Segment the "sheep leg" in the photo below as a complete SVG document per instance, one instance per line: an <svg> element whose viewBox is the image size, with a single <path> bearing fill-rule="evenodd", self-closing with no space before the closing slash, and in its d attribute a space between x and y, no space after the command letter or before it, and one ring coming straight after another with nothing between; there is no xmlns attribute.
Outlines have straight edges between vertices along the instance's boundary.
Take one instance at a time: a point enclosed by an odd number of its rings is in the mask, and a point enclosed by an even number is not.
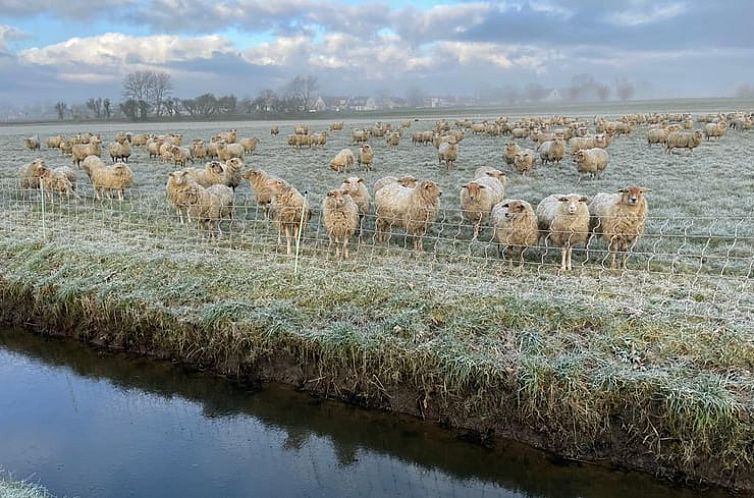
<svg viewBox="0 0 754 498"><path fill-rule="evenodd" d="M524 254L525 250L526 249L522 247L520 250L519 254L520 268L523 268L525 264Z"/></svg>
<svg viewBox="0 0 754 498"><path fill-rule="evenodd" d="M343 247L344 257L345 259L349 259L349 237L345 235L343 242Z"/></svg>
<svg viewBox="0 0 754 498"><path fill-rule="evenodd" d="M568 270L572 270L573 269L572 264L572 252L573 248L569 243L568 248L567 260L568 266Z"/></svg>
<svg viewBox="0 0 754 498"><path fill-rule="evenodd" d="M567 246L565 246L561 248L561 270L563 271L567 270L566 260L567 258Z"/></svg>
<svg viewBox="0 0 754 498"><path fill-rule="evenodd" d="M284 228L286 239L286 250L287 255L291 255L291 236L290 229L288 225L285 225Z"/></svg>

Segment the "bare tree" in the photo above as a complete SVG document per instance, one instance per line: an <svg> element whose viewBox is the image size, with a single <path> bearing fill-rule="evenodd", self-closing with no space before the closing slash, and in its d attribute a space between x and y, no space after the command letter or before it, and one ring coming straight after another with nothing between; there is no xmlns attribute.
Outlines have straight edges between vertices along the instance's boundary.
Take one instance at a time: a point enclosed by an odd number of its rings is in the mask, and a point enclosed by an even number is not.
<svg viewBox="0 0 754 498"><path fill-rule="evenodd" d="M102 98L90 98L86 103L86 107L93 112L96 118L100 118L102 114L102 104L103 102Z"/></svg>
<svg viewBox="0 0 754 498"><path fill-rule="evenodd" d="M132 99L146 103L157 116L161 116L165 110L164 103L169 97L172 90L172 82L169 73L144 70L133 72L126 75L123 84L123 96L125 100Z"/></svg>
<svg viewBox="0 0 754 498"><path fill-rule="evenodd" d="M58 115L58 120L63 120L65 116L65 114L68 108L67 104L61 101L60 101L56 103L54 107Z"/></svg>
<svg viewBox="0 0 754 498"><path fill-rule="evenodd" d="M108 119L111 117L111 102L109 98L105 98L102 103L103 109L104 115L105 113L105 118Z"/></svg>
<svg viewBox="0 0 754 498"><path fill-rule="evenodd" d="M736 90L736 97L741 98L754 98L754 87L750 84L746 83L742 83Z"/></svg>
<svg viewBox="0 0 754 498"><path fill-rule="evenodd" d="M633 82L624 77L617 80L615 84L617 96L623 101L630 100L633 96L635 92L635 86Z"/></svg>
<svg viewBox="0 0 754 498"><path fill-rule="evenodd" d="M599 84L596 89L597 95L600 101L603 102L607 101L609 97L610 93L611 90L609 86L605 84Z"/></svg>
<svg viewBox="0 0 754 498"><path fill-rule="evenodd" d="M296 102L300 110L308 110L311 108L313 97L319 89L319 86L317 77L312 75L305 77L301 75L298 75L286 85L285 90L286 97L290 100Z"/></svg>

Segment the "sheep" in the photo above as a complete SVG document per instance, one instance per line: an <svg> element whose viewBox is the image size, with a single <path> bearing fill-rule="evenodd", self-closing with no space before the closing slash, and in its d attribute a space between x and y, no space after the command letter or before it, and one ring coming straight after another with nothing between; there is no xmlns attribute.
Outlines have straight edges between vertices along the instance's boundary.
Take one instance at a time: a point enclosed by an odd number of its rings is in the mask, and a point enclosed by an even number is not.
<svg viewBox="0 0 754 498"><path fill-rule="evenodd" d="M40 178L45 168L44 160L40 159L36 159L30 163L19 168L20 188L31 188L35 189L40 187Z"/></svg>
<svg viewBox="0 0 754 498"><path fill-rule="evenodd" d="M224 168L225 179L224 184L232 188L234 192L241 183L242 177L240 170L243 165L243 161L237 158L233 158L226 161L223 170Z"/></svg>
<svg viewBox="0 0 754 498"><path fill-rule="evenodd" d="M536 212L540 234L546 237L546 242L551 242L561 247L561 271L572 270L572 247L579 244L586 244L589 234L590 215L587 205L587 197L577 194L569 194L567 195L551 195L542 200L537 207Z"/></svg>
<svg viewBox="0 0 754 498"><path fill-rule="evenodd" d="M187 187L183 194L188 203L188 216L196 219L202 224L207 225L210 238L218 238L222 237L222 232L220 224L223 219L232 218L232 213L234 200L232 188L218 184L205 188L193 182L189 182Z"/></svg>
<svg viewBox="0 0 754 498"><path fill-rule="evenodd" d="M284 231L286 238L286 254L291 255L291 243L294 236L299 241L306 223L311 219L311 212L308 201L297 189L284 180L280 179L276 179L269 182L269 186L272 193L272 198L270 208L272 219L278 230L278 245L281 245L281 235Z"/></svg>
<svg viewBox="0 0 754 498"><path fill-rule="evenodd" d="M187 161L191 161L193 165L194 161L191 153L191 149L187 147L177 146L173 145L169 149L173 159L175 165L185 166Z"/></svg>
<svg viewBox="0 0 754 498"><path fill-rule="evenodd" d="M277 125L273 125L270 130L270 134L273 136L277 136L279 133L279 128Z"/></svg>
<svg viewBox="0 0 754 498"><path fill-rule="evenodd" d="M56 192L61 195L65 195L68 200L72 194L76 199L80 198L75 191L76 174L70 167L63 167L52 170L42 166L40 179L41 178L45 194L52 200L53 193Z"/></svg>
<svg viewBox="0 0 754 498"><path fill-rule="evenodd" d="M447 167L451 168L458 157L459 150L459 146L453 141L449 142L444 142L439 145L438 152L438 163L441 164L444 162Z"/></svg>
<svg viewBox="0 0 754 498"><path fill-rule="evenodd" d="M506 164L510 165L514 164L514 159L516 155L522 150L519 145L513 142L508 142L505 147L503 155Z"/></svg>
<svg viewBox="0 0 754 498"><path fill-rule="evenodd" d="M573 158L577 167L577 171L581 174L589 174L592 179L599 178L607 166L609 157L606 150L599 148L592 148L579 150L575 153Z"/></svg>
<svg viewBox="0 0 754 498"><path fill-rule="evenodd" d="M25 145L27 149L32 150L40 150L41 147L39 137L37 136L33 136L29 137L26 137L24 140Z"/></svg>
<svg viewBox="0 0 754 498"><path fill-rule="evenodd" d="M310 147L314 146L314 147L318 146L323 147L327 144L328 135L326 131L322 131L324 132L316 133L312 134L309 139L309 143Z"/></svg>
<svg viewBox="0 0 754 498"><path fill-rule="evenodd" d="M150 137L149 135L145 134L135 134L137 135L132 135L131 140L131 145L136 146L145 146Z"/></svg>
<svg viewBox="0 0 754 498"><path fill-rule="evenodd" d="M263 208L266 216L269 215L270 204L272 200L273 192L270 183L278 179L278 178L260 169L250 169L243 173L241 177L248 181L250 188L254 194L256 203Z"/></svg>
<svg viewBox="0 0 754 498"><path fill-rule="evenodd" d="M232 158L243 158L244 154L244 147L240 144L233 143L219 142L217 148L217 154L218 158L222 161L226 161Z"/></svg>
<svg viewBox="0 0 754 498"><path fill-rule="evenodd" d="M60 149L60 146L64 139L62 135L54 135L56 136L51 136L46 139L46 145L47 149L51 149L55 148Z"/></svg>
<svg viewBox="0 0 754 498"><path fill-rule="evenodd" d="M376 240L387 240L386 231L396 224L404 227L408 235L413 236L413 245L415 250L423 251L423 237L437 217L439 209L439 199L442 193L438 185L432 181L426 180L421 182L414 188L408 188L396 183L388 183L375 192L376 218Z"/></svg>
<svg viewBox="0 0 754 498"><path fill-rule="evenodd" d="M559 163L563 158L565 154L565 144L563 140L556 139L554 140L546 141L541 144L539 148L540 157L544 165L551 162Z"/></svg>
<svg viewBox="0 0 754 498"><path fill-rule="evenodd" d="M609 146L611 139L610 135L604 133L594 134L594 143L593 147L606 149Z"/></svg>
<svg viewBox="0 0 754 498"><path fill-rule="evenodd" d="M145 144L150 159L154 158L158 158L160 154L160 147L162 146L162 142L154 138L149 138Z"/></svg>
<svg viewBox="0 0 754 498"><path fill-rule="evenodd" d="M355 144L363 143L368 141L368 132L364 129L352 129L352 139Z"/></svg>
<svg viewBox="0 0 754 498"><path fill-rule="evenodd" d="M367 143L363 143L360 148L359 153L358 161L360 165L364 165L365 169L368 171L370 171L374 156L373 148Z"/></svg>
<svg viewBox="0 0 754 498"><path fill-rule="evenodd" d="M175 208L181 224L183 223L184 214L186 214L189 222L191 217L187 214L190 202L190 195L189 183L195 183L191 179L188 172L184 170L180 170L169 173L166 185L166 197L170 205Z"/></svg>
<svg viewBox="0 0 754 498"><path fill-rule="evenodd" d="M223 142L227 144L235 144L237 139L237 133L236 129L232 129L225 132L220 132L214 137L215 141L219 142ZM174 145L181 145L178 143Z"/></svg>
<svg viewBox="0 0 754 498"><path fill-rule="evenodd" d="M416 178L410 175L405 175L400 178L393 176L387 176L379 179L374 183L373 189L375 193L386 185L393 183L397 183L407 188L415 188L418 182Z"/></svg>
<svg viewBox="0 0 754 498"><path fill-rule="evenodd" d="M72 153L72 149L74 144L69 140L63 139L60 144L59 149L60 147L61 154L66 155L71 155Z"/></svg>
<svg viewBox="0 0 754 498"><path fill-rule="evenodd" d="M73 165L80 166L81 162L87 157L91 155L100 156L101 154L101 149L99 141L96 139L92 138L88 144L73 144L71 152Z"/></svg>
<svg viewBox="0 0 754 498"><path fill-rule="evenodd" d="M122 162L128 162L131 152L129 143L125 139L121 142L116 141L108 145L108 151L110 156L113 163L117 162L119 160Z"/></svg>
<svg viewBox="0 0 754 498"><path fill-rule="evenodd" d="M340 257L341 241L343 249L343 255L345 259L349 259L349 253L348 246L350 238L354 235L359 224L359 209L351 196L340 189L334 189L329 191L326 195L322 205L322 221L328 235L330 247L335 242L336 247L335 252L336 258Z"/></svg>
<svg viewBox="0 0 754 498"><path fill-rule="evenodd" d="M596 141L594 136L579 136L577 137L573 137L569 139L568 144L570 148L572 154L574 154L580 150L587 149L596 148Z"/></svg>
<svg viewBox="0 0 754 498"><path fill-rule="evenodd" d="M721 121L717 123L709 123L705 125L704 130L705 139L709 140L711 138L721 138L725 133L727 129L727 125L725 121Z"/></svg>
<svg viewBox="0 0 754 498"><path fill-rule="evenodd" d="M189 173L189 178L201 186L206 188L212 185L219 184L225 184L226 180L225 172L221 163L217 161L211 161L206 164L204 169L194 168L187 168L185 171Z"/></svg>
<svg viewBox="0 0 754 498"><path fill-rule="evenodd" d="M688 148L693 154L693 149L700 145L702 140L703 134L699 129L692 132L677 131L669 133L666 139L666 152L671 153L674 148Z"/></svg>
<svg viewBox="0 0 754 498"><path fill-rule="evenodd" d="M168 141L162 143L159 147L159 160L161 163L170 162L174 162L173 148L175 145Z"/></svg>
<svg viewBox="0 0 754 498"><path fill-rule="evenodd" d="M608 241L611 260L611 268L615 268L617 252L621 253L621 267L626 269L627 252L638 240L644 231L648 210L647 202L644 195L649 189L636 186L628 186L615 193L599 193L595 195L588 207L591 218L591 229L593 233Z"/></svg>
<svg viewBox="0 0 754 498"><path fill-rule="evenodd" d="M303 125L298 125L294 127L294 134L299 135L307 135L309 134L309 130L307 126Z"/></svg>
<svg viewBox="0 0 754 498"><path fill-rule="evenodd" d="M667 129L662 127L652 127L647 132L647 142L650 147L654 144L664 144L666 141L668 133L669 133Z"/></svg>
<svg viewBox="0 0 754 498"><path fill-rule="evenodd" d="M95 193L95 197L98 201L101 195L107 192L109 196L112 191L117 192L119 201L123 201L125 190L133 185L133 173L129 167L123 163L117 163L110 167L106 167L100 160L99 163L93 161L87 165L87 172L90 176Z"/></svg>
<svg viewBox="0 0 754 498"><path fill-rule="evenodd" d="M351 197L358 207L359 215L361 217L369 214L370 210L371 197L365 184L363 179L358 177L349 177L341 184L340 189Z"/></svg>
<svg viewBox="0 0 754 498"><path fill-rule="evenodd" d="M399 145L400 141L400 134L397 132L393 132L386 136L386 143L388 146L395 147Z"/></svg>
<svg viewBox="0 0 754 498"><path fill-rule="evenodd" d="M250 153L254 152L258 143L258 140L255 136L250 138L243 138L239 140L239 144L243 147L244 153Z"/></svg>
<svg viewBox="0 0 754 498"><path fill-rule="evenodd" d="M340 171L346 170L355 163L355 157L353 153L350 149L342 149L329 163L331 169L337 172L342 172Z"/></svg>
<svg viewBox="0 0 754 498"><path fill-rule="evenodd" d="M410 128L411 126L411 121L412 120L409 119L401 121L400 126L402 128Z"/></svg>
<svg viewBox="0 0 754 498"><path fill-rule="evenodd" d="M191 156L195 159L205 159L207 156L207 149L204 143L201 139L193 139L190 150Z"/></svg>
<svg viewBox="0 0 754 498"><path fill-rule="evenodd" d="M520 173L525 176L533 167L535 159L534 152L530 149L523 149L514 156L514 160L513 164L515 169Z"/></svg>
<svg viewBox="0 0 754 498"><path fill-rule="evenodd" d="M343 129L344 125L345 124L341 121L342 122L333 122L329 125L329 129L332 131L339 131Z"/></svg>
<svg viewBox="0 0 754 498"><path fill-rule="evenodd" d="M489 216L492 207L503 200L505 195L505 186L507 182L505 175L499 172L503 176L499 176L485 168L480 168L472 181L463 185L460 191L460 200L461 210L463 218L472 223L474 228L473 237L475 241L478 237L481 223L485 222Z"/></svg>
<svg viewBox="0 0 754 498"><path fill-rule="evenodd" d="M528 248L536 246L539 238L538 220L534 210L530 203L522 200L508 199L500 202L492 208L490 216L493 229L493 240L497 240L498 246L498 253L502 258L504 253L509 259L510 265L513 266L513 257L517 251L521 267L524 265L524 253Z"/></svg>

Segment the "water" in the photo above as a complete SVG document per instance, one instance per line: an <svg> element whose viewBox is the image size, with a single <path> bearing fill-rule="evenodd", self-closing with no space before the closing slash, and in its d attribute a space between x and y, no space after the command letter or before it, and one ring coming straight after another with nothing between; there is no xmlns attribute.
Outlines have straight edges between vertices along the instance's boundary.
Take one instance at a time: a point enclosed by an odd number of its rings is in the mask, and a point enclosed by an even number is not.
<svg viewBox="0 0 754 498"><path fill-rule="evenodd" d="M0 330L0 466L16 478L41 483L57 496L104 497L384 497L498 497L589 498L718 496L714 493L673 488L648 476L556 461L552 456L510 442L492 450L460 439L451 432L417 420L314 399L286 387L272 386L256 393L228 381L138 357L98 352L72 341L41 338L25 332Z"/></svg>

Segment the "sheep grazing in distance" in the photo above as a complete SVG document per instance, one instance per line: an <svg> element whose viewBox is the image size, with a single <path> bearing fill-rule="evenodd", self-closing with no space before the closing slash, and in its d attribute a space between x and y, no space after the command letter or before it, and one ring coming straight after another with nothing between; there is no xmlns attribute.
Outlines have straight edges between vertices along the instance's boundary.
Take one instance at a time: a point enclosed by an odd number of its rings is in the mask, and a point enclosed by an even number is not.
<svg viewBox="0 0 754 498"><path fill-rule="evenodd" d="M233 158L243 158L244 154L244 147L240 144L227 142L219 142L217 148L217 154L218 158L222 161L226 161Z"/></svg>
<svg viewBox="0 0 754 498"><path fill-rule="evenodd" d="M709 123L705 125L704 130L704 134L706 139L715 138L720 139L724 135L726 131L728 126L725 121L721 121L717 123Z"/></svg>
<svg viewBox="0 0 754 498"><path fill-rule="evenodd" d="M551 195L542 200L537 207L536 212L540 233L546 237L546 242L551 242L557 246L561 247L561 271L572 270L572 250L575 245L586 244L589 234L590 218L587 203L587 197L576 194Z"/></svg>
<svg viewBox="0 0 754 498"><path fill-rule="evenodd" d="M352 129L352 139L355 144L363 143L368 141L369 133L364 129Z"/></svg>
<svg viewBox="0 0 754 498"><path fill-rule="evenodd" d="M344 125L345 124L341 121L339 122L333 122L329 125L329 129L332 131L339 131L343 129Z"/></svg>
<svg viewBox="0 0 754 498"><path fill-rule="evenodd" d="M221 162L216 161L211 161L205 165L205 169L193 168L188 168L185 170L189 174L189 178L201 186L206 188L212 185L219 184L225 184L226 178L224 169Z"/></svg>
<svg viewBox="0 0 754 498"><path fill-rule="evenodd" d="M607 166L609 157L606 150L599 148L592 148L590 149L583 149L579 150L574 154L573 159L576 164L578 173L583 174L588 174L592 179L599 178Z"/></svg>
<svg viewBox="0 0 754 498"><path fill-rule="evenodd" d="M572 154L574 154L580 150L587 149L596 148L596 140L594 136L584 136L582 137L573 137L569 139L568 144L570 148Z"/></svg>
<svg viewBox="0 0 754 498"><path fill-rule="evenodd" d="M91 179L96 199L99 201L106 191L109 197L112 192L117 192L119 201L123 201L126 189L133 185L133 173L129 167L123 163L117 163L110 167L105 166L99 158L95 158L98 160L91 159L86 165L85 170Z"/></svg>
<svg viewBox="0 0 754 498"><path fill-rule="evenodd" d="M39 137L37 136L30 136L32 137L27 137L24 139L24 143L27 149L32 150L40 150L41 147Z"/></svg>
<svg viewBox="0 0 754 498"><path fill-rule="evenodd" d="M299 135L307 135L309 134L309 130L307 126L303 125L298 125L294 127L294 134Z"/></svg>
<svg viewBox="0 0 754 498"><path fill-rule="evenodd" d="M696 130L692 132L677 131L669 133L666 139L666 152L671 153L673 149L680 148L688 148L693 154L693 149L699 146L702 142L703 134L701 130Z"/></svg>
<svg viewBox="0 0 754 498"><path fill-rule="evenodd" d="M514 160L516 155L522 150L519 145L513 142L507 142L503 155L506 164L510 166L510 165L514 164Z"/></svg>
<svg viewBox="0 0 754 498"><path fill-rule="evenodd" d="M311 219L311 212L308 201L300 192L287 182L281 179L275 179L268 184L272 193L272 198L270 208L272 219L278 230L278 245L281 245L281 236L284 231L286 238L286 254L291 255L291 245L293 238L299 240L306 223Z"/></svg>
<svg viewBox="0 0 754 498"><path fill-rule="evenodd" d="M650 147L654 144L664 144L666 141L668 133L669 133L667 129L663 127L652 127L647 132L647 142Z"/></svg>
<svg viewBox="0 0 754 498"><path fill-rule="evenodd" d="M611 260L611 268L615 268L617 252L622 254L621 267L626 268L627 253L631 246L635 244L644 231L648 210L647 202L644 195L650 189L634 186L629 186L622 189L617 193L600 193L594 196L589 206L589 210L591 218L591 229L593 233L608 241Z"/></svg>
<svg viewBox="0 0 754 498"><path fill-rule="evenodd" d="M493 240L497 240L500 257L507 256L512 267L513 263L513 257L517 252L521 267L524 265L524 253L528 248L536 246L539 238L538 220L532 205L522 200L509 199L496 204L491 211L491 224L493 228Z"/></svg>
<svg viewBox="0 0 754 498"><path fill-rule="evenodd" d="M564 140L556 139L543 142L539 148L540 157L543 164L553 163L551 162L559 163L564 158L565 152L565 145Z"/></svg>
<svg viewBox="0 0 754 498"><path fill-rule="evenodd" d="M52 170L43 166L41 169L41 177L44 190L47 196L52 199L53 193L57 193L61 195L65 195L68 200L72 194L77 199L81 198L75 193L77 174L70 168L65 166Z"/></svg>
<svg viewBox="0 0 754 498"><path fill-rule="evenodd" d="M61 135L54 135L56 136L51 136L46 139L46 145L47 149L60 149L61 144L65 138Z"/></svg>
<svg viewBox="0 0 754 498"><path fill-rule="evenodd" d="M407 188L415 188L418 182L416 178L410 175L405 175L399 178L394 176L388 176L378 179L373 186L373 190L375 193L386 185L393 183L399 184Z"/></svg>
<svg viewBox="0 0 754 498"><path fill-rule="evenodd" d="M270 184L278 178L260 169L250 169L243 173L241 177L248 181L251 190L254 194L256 203L263 208L266 216L269 216L270 205L274 194Z"/></svg>
<svg viewBox="0 0 754 498"><path fill-rule="evenodd" d="M387 183L375 192L376 220L376 236L377 240L385 241L389 237L385 234L395 225L403 226L406 230L407 234L413 237L414 250L423 251L423 238L436 218L439 210L439 199L442 193L438 185L432 181L425 180L421 182L414 188L409 188L397 183Z"/></svg>
<svg viewBox="0 0 754 498"><path fill-rule="evenodd" d="M323 131L319 133L313 133L309 138L309 147L323 147L327 144L328 135L326 131Z"/></svg>
<svg viewBox="0 0 754 498"><path fill-rule="evenodd" d="M373 162L374 157L374 153L372 147L367 143L363 143L360 148L359 153L358 161L360 165L364 165L364 167L367 171L371 171L371 166Z"/></svg>
<svg viewBox="0 0 754 498"><path fill-rule="evenodd" d="M44 159L36 159L28 164L24 165L19 168L19 176L21 188L28 188L37 189L40 185L40 179L45 167Z"/></svg>
<svg viewBox="0 0 754 498"><path fill-rule="evenodd" d="M170 205L175 208L181 224L184 223L184 213L187 217L188 221L190 221L188 210L191 201L189 184L194 182L190 177L188 172L184 170L180 170L169 173L166 185L166 197Z"/></svg>
<svg viewBox="0 0 754 498"><path fill-rule="evenodd" d="M96 156L101 156L101 151L100 142L96 138L92 138L87 144L73 144L71 151L72 161L75 166L80 166L82 161L89 156L93 155Z"/></svg>
<svg viewBox="0 0 754 498"><path fill-rule="evenodd" d="M277 125L273 125L270 130L270 134L273 136L277 136L279 133L279 128Z"/></svg>
<svg viewBox="0 0 754 498"><path fill-rule="evenodd" d="M353 153L350 149L342 149L329 163L330 168L337 172L347 171L348 167L353 165L355 162L355 157Z"/></svg>
<svg viewBox="0 0 754 498"><path fill-rule="evenodd" d="M127 162L130 157L131 153L130 145L128 141L122 138L122 141L118 141L108 144L108 150L109 154L113 163L117 162L119 160L122 162Z"/></svg>
<svg viewBox="0 0 754 498"><path fill-rule="evenodd" d="M220 224L223 219L231 219L234 200L232 188L218 184L205 188L193 182L189 182L183 194L188 202L188 216L196 219L202 224L207 226L210 239L222 237L222 232Z"/></svg>
<svg viewBox="0 0 754 498"><path fill-rule="evenodd" d="M439 144L438 153L438 163L440 164L445 163L446 167L451 168L457 159L459 151L459 145L453 141L449 142L444 142Z"/></svg>
<svg viewBox="0 0 754 498"><path fill-rule="evenodd" d="M340 257L341 243L345 260L349 258L349 251L348 246L350 238L354 235L359 224L359 208L349 194L340 189L332 189L326 195L322 207L322 221L328 235L330 247L335 242L336 259Z"/></svg>
<svg viewBox="0 0 754 498"><path fill-rule="evenodd" d="M242 146L245 153L250 153L254 152L258 144L258 140L255 136L250 138L243 138L238 142Z"/></svg>
<svg viewBox="0 0 754 498"><path fill-rule="evenodd" d="M136 146L145 146L150 137L150 135L146 134L136 134L131 136L131 145Z"/></svg>
<svg viewBox="0 0 754 498"><path fill-rule="evenodd" d="M392 132L386 136L386 144L391 147L395 147L399 145L400 141L400 133L396 132Z"/></svg>
<svg viewBox="0 0 754 498"><path fill-rule="evenodd" d="M534 152L530 149L523 149L518 153L514 157L513 165L516 171L520 173L524 176L533 169L535 158Z"/></svg>
<svg viewBox="0 0 754 498"><path fill-rule="evenodd" d="M360 218L369 214L370 211L371 197L365 184L363 179L358 177L348 177L341 185L339 189L350 196L357 206Z"/></svg>
<svg viewBox="0 0 754 498"><path fill-rule="evenodd" d="M175 146L171 146L169 150L171 154L175 165L185 166L187 161L191 161L193 165L194 162L191 151L190 147Z"/></svg>
<svg viewBox="0 0 754 498"><path fill-rule="evenodd" d="M223 168L225 176L224 184L232 188L234 192L241 183L242 179L241 173L241 169L243 165L243 161L237 158L233 158L226 161Z"/></svg>

